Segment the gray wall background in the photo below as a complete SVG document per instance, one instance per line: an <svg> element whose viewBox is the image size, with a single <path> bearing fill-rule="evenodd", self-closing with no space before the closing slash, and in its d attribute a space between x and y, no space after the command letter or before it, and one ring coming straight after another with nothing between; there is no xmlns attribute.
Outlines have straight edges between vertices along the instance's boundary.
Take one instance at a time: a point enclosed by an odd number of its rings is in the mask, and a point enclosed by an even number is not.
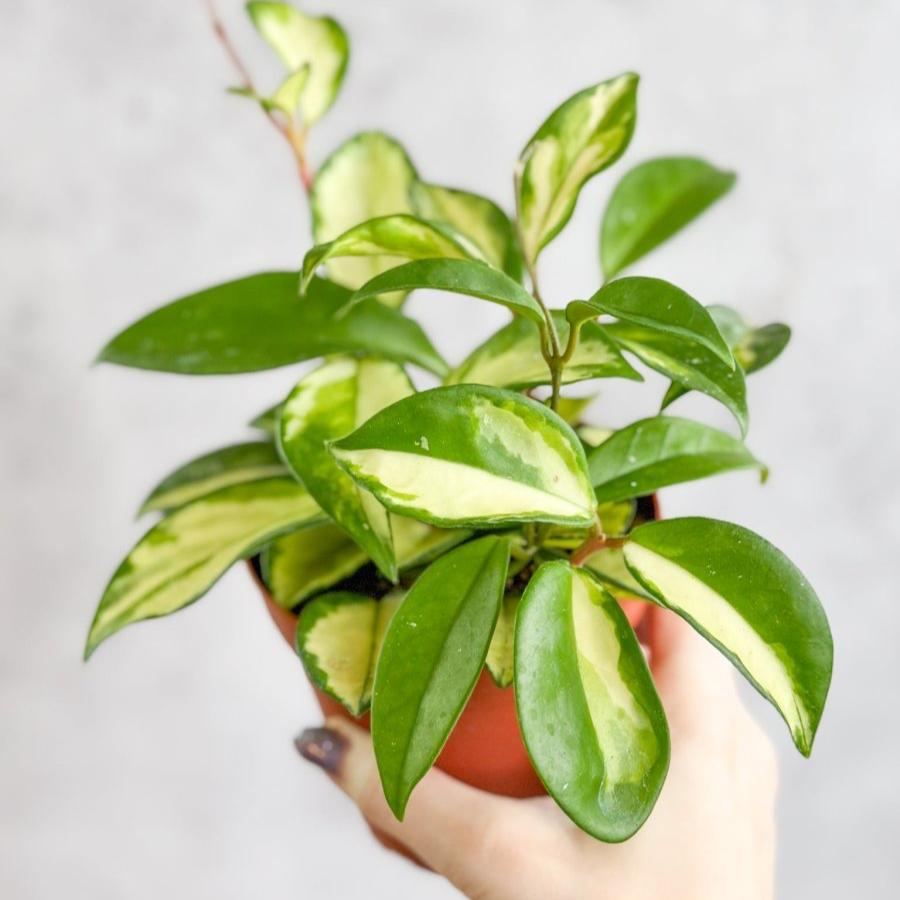
<svg viewBox="0 0 900 900"><path fill-rule="evenodd" d="M174 618L129 629L83 667L79 654L89 618L107 576L142 529L132 514L153 481L182 459L246 435L243 422L290 389L296 370L238 378L191 380L87 365L110 334L154 305L195 288L263 268L293 266L309 244L305 210L286 150L253 107L222 92L232 77L198 2L0 2L0 279L2 596L0 613L0 893L6 898L451 897L451 888L376 848L353 810L318 773L296 760L290 738L318 717L298 666L265 617L244 571L233 571L205 600ZM811 762L796 756L774 712L751 699L783 756L779 877L782 897L895 897L898 886L898 603L895 568L900 535L897 410L900 258L897 2L761 2L615 0L323 2L352 34L354 57L341 101L313 138L314 161L357 128L381 127L402 139L426 177L491 194L508 206L512 165L522 144L553 104L585 85L631 67L642 73L640 125L627 162L664 152L697 152L740 171L739 188L724 204L639 269L672 279L706 302L732 303L758 324L780 318L795 327L795 340L780 363L752 378L750 447L773 467L768 486L740 474L665 492L667 514L696 511L745 523L786 549L819 589L836 633L836 670L830 701ZM558 301L592 292L598 277L595 246L599 211L615 177L607 175L585 190L573 223L544 256L545 291ZM464 298L410 303L450 360L499 325L504 314ZM654 377L649 388L605 387L593 417L617 425L652 410L664 386ZM278 70L232 0L222 10L261 84L273 84ZM727 417L711 403L691 397L680 408L729 428Z"/></svg>

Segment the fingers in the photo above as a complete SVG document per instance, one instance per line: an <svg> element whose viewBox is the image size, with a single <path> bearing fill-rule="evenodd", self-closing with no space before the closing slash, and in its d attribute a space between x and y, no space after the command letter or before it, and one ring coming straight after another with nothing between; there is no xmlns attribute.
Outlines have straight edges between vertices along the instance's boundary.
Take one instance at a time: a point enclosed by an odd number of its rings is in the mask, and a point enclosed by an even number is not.
<svg viewBox="0 0 900 900"><path fill-rule="evenodd" d="M297 748L304 757L324 769L341 790L354 801L369 824L379 831L409 848L417 858L467 891L483 877L487 868L485 854L491 832L511 801L470 787L434 769L425 776L411 796L403 822L396 821L383 796L369 733L345 719L333 717L327 719L324 728L308 729L297 740Z"/></svg>

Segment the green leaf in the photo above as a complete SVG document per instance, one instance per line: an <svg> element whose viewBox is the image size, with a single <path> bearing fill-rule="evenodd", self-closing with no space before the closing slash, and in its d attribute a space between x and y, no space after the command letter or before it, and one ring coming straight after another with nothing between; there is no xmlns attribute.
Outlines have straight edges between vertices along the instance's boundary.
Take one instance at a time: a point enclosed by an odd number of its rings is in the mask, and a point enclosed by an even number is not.
<svg viewBox="0 0 900 900"><path fill-rule="evenodd" d="M705 307L676 286L660 279L644 277L626 277L606 284L587 301L573 301L567 310L567 317L572 322L571 308L589 312L595 310L594 315L607 313L623 321L640 325L690 340L704 346L732 370L735 364L731 351L710 314Z"/></svg>
<svg viewBox="0 0 900 900"><path fill-rule="evenodd" d="M339 702L354 716L360 716L369 708L376 667L387 628L403 597L403 591L395 591L380 600L350 592L333 592L314 598L300 612L296 637L296 649L312 682L321 690Z"/></svg>
<svg viewBox="0 0 900 900"><path fill-rule="evenodd" d="M697 390L716 399L730 410L740 426L742 434L746 433L748 422L745 384L742 370L738 367L730 369L704 347L658 331L629 323L619 322L601 326L622 348L631 352L647 365L689 389Z"/></svg>
<svg viewBox="0 0 900 900"><path fill-rule="evenodd" d="M331 282L315 278L306 292L310 302L297 301L297 273L287 272L262 273L219 285L175 301L148 314L113 338L99 354L98 360L143 369L197 375L234 374L274 368L332 353L351 352L371 353L400 362L411 362L442 376L448 368L419 326L408 318L373 301L363 302L343 316L336 315L349 299L350 292Z"/></svg>
<svg viewBox="0 0 900 900"><path fill-rule="evenodd" d="M376 672L372 706L372 737L377 762L386 800L397 818L402 820L410 792L433 764L464 707L481 672L500 609L509 558L509 545L505 538L490 536L465 544L438 559L419 578L395 614L388 629Z"/></svg>
<svg viewBox="0 0 900 900"><path fill-rule="evenodd" d="M392 514L390 518L397 562L401 571L420 567L426 565L448 550L469 538L472 534L468 530L457 528L447 530L435 528L427 524L411 518Z"/></svg>
<svg viewBox="0 0 900 900"><path fill-rule="evenodd" d="M618 183L606 207L601 228L601 261L605 277L609 279L668 239L688 224L731 189L737 178L733 172L720 170L700 159L691 157L663 157L649 160L631 169Z"/></svg>
<svg viewBox="0 0 900 900"><path fill-rule="evenodd" d="M415 260L441 258L468 259L477 256L477 250L462 236L454 233L445 225L434 223L406 214L396 214L372 219L355 226L333 240L313 247L303 259L301 290L305 289L319 266L330 259L344 257L361 257L392 258L396 266L401 259Z"/></svg>
<svg viewBox="0 0 900 900"><path fill-rule="evenodd" d="M337 464L328 449L329 443L351 433L379 410L413 393L414 389L402 368L394 363L379 360L338 357L327 362L301 379L284 404L280 416L279 448L285 460L316 501L359 545L388 579L396 582L397 568L387 510L369 493L361 489Z"/></svg>
<svg viewBox="0 0 900 900"><path fill-rule="evenodd" d="M395 214L414 212L409 195L417 179L416 171L406 152L396 140L379 132L363 132L343 143L329 156L316 175L310 198L314 239L319 245L333 240L354 226L374 218ZM331 258L327 268L331 278L343 285L355 289L397 263L396 259L380 257ZM380 298L382 302L395 306L402 302L403 294Z"/></svg>
<svg viewBox="0 0 900 900"><path fill-rule="evenodd" d="M624 558L624 551L622 547L604 547L597 551L585 560L583 564L606 588L614 596L618 599L638 598L650 600L656 599L637 581L627 568Z"/></svg>
<svg viewBox="0 0 900 900"><path fill-rule="evenodd" d="M408 397L372 417L353 434L331 445L333 454L344 469L391 510L435 524L449 526L488 526L527 521L588 525L594 521L594 501L581 445L571 428L544 405L515 393L482 386L467 385L438 388Z"/></svg>
<svg viewBox="0 0 900 900"><path fill-rule="evenodd" d="M292 532L276 539L264 549L261 555L261 567L264 580L275 603L284 609L292 609L314 594L331 587L351 575L366 563L368 558L362 549L340 528L329 522L324 524Z"/></svg>
<svg viewBox="0 0 900 900"><path fill-rule="evenodd" d="M274 540L261 552L261 566L264 579L276 604L291 610L315 594L332 587L357 572L369 559L357 543L340 528L331 522L289 533ZM462 529L440 530L412 519L391 515L391 528L397 564L400 570L421 567L470 536L471 532Z"/></svg>
<svg viewBox="0 0 900 900"><path fill-rule="evenodd" d="M542 248L559 233L571 217L580 189L592 177L616 161L628 146L635 126L637 75L627 73L584 90L570 98L553 112L527 144L520 157L516 175L518 216L525 258L533 263Z"/></svg>
<svg viewBox="0 0 900 900"><path fill-rule="evenodd" d="M544 322L543 312L534 297L519 284L501 271L481 261L458 259L422 259L393 268L375 277L356 292L351 301L351 306L359 301L391 291L410 291L416 289L429 289L466 295L479 298L505 306L512 311L540 325Z"/></svg>
<svg viewBox="0 0 900 900"><path fill-rule="evenodd" d="M742 442L726 433L694 421L679 418L658 416L641 420L619 430L588 454L588 464L598 501L617 501L649 494L665 486L694 480L727 471L757 467L765 478L766 469L747 449Z"/></svg>
<svg viewBox="0 0 900 900"><path fill-rule="evenodd" d="M170 614L199 599L235 561L252 555L267 542L287 531L321 522L325 517L306 490L292 478L274 478L229 486L184 506L163 519L138 542L113 575L103 594L88 635L85 651L86 660L101 642L131 623Z"/></svg>
<svg viewBox="0 0 900 900"><path fill-rule="evenodd" d="M541 353L540 329L533 323L523 318L518 318L494 334L472 352L444 381L448 384L475 383L520 390L550 384L550 370ZM592 378L619 377L639 381L643 379L624 359L615 343L607 337L602 327L595 323L586 323L582 328L580 339L574 355L563 369L561 383L568 384ZM553 317L561 343L565 344L570 329L562 311L553 311Z"/></svg>
<svg viewBox="0 0 900 900"><path fill-rule="evenodd" d="M481 251L485 259L495 267L501 269L516 281L521 281L523 266L513 226L506 214L491 200L476 194L417 181L412 186L411 192L412 202L416 212L423 218L446 223L473 241Z"/></svg>
<svg viewBox="0 0 900 900"><path fill-rule="evenodd" d="M516 613L521 595L521 591L508 591L504 596L488 650L485 663L496 685L502 689L512 685L514 674L514 642Z"/></svg>
<svg viewBox="0 0 900 900"><path fill-rule="evenodd" d="M760 370L775 360L781 353L789 342L791 331L788 326L780 323L773 323L757 328L750 327L737 312L727 307L719 305L710 305L708 310L733 353L735 359L746 375ZM688 390L680 384L673 382L666 394L662 404L663 410L676 400Z"/></svg>
<svg viewBox="0 0 900 900"><path fill-rule="evenodd" d="M598 502L597 512L600 519L602 533L608 536L616 536L625 535L634 521L637 510L636 500L631 499Z"/></svg>
<svg viewBox="0 0 900 900"><path fill-rule="evenodd" d="M180 467L155 486L140 508L139 515L156 510L169 511L213 492L225 486L287 474L285 467L278 455L273 444L265 442L253 442L229 446L201 456Z"/></svg>
<svg viewBox="0 0 900 900"><path fill-rule="evenodd" d="M249 427L257 429L266 432L274 437L277 429L277 417L280 411L282 404L279 402L260 413L256 416L248 423Z"/></svg>
<svg viewBox="0 0 900 900"><path fill-rule="evenodd" d="M294 73L308 66L309 74L299 92L299 97L293 104L294 109L298 108L304 122L308 127L318 121L334 102L345 74L349 55L349 42L343 28L333 18L309 16L287 3L257 1L247 3L247 11L256 29L277 54L290 72Z"/></svg>
<svg viewBox="0 0 900 900"><path fill-rule="evenodd" d="M262 96L251 88L246 86L228 88L229 93L256 101L266 112L277 110L292 118L298 111L304 89L309 79L310 67L306 64L286 77L274 94L269 97Z"/></svg>
<svg viewBox="0 0 900 900"><path fill-rule="evenodd" d="M635 529L625 549L625 559L631 572L660 602L683 617L724 653L783 716L801 753L809 756L831 679L833 649L826 616L812 587L785 555L758 535L737 525L705 518L683 518L645 524Z"/></svg>
<svg viewBox="0 0 900 900"><path fill-rule="evenodd" d="M577 433L579 437L586 446L590 448L597 447L610 437L614 433L611 429L604 427L589 425L582 425L577 428Z"/></svg>
<svg viewBox="0 0 900 900"><path fill-rule="evenodd" d="M579 424L583 412L597 399L597 395L593 394L585 397L559 397L557 405L557 414L569 424L574 426Z"/></svg>
<svg viewBox="0 0 900 900"><path fill-rule="evenodd" d="M565 560L542 564L527 587L518 610L515 644L515 689L519 724L531 761L552 798L579 827L600 840L615 842L627 839L639 829L651 811L662 786L669 762L669 737L665 716L636 637L618 603L583 570L573 569Z"/></svg>

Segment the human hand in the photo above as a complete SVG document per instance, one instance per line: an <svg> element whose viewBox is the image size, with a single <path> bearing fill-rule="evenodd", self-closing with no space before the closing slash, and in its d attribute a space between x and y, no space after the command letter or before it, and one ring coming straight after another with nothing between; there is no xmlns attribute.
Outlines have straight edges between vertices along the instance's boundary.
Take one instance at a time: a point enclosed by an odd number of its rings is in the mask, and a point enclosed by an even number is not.
<svg viewBox="0 0 900 900"><path fill-rule="evenodd" d="M476 789L433 769L412 793L403 823L395 820L383 797L368 732L341 718L328 718L324 728L308 729L296 742L301 755L321 766L354 802L372 827L409 848L417 857L472 898L480 900L555 900L594 898L598 900L764 900L773 896L775 828L774 808L777 780L776 758L770 742L741 705L731 669L714 650L675 615L655 607L648 612L647 627L651 669L669 721L672 751L669 773L658 802L646 825L625 844L603 844L579 830L548 797L521 800L497 796Z"/></svg>

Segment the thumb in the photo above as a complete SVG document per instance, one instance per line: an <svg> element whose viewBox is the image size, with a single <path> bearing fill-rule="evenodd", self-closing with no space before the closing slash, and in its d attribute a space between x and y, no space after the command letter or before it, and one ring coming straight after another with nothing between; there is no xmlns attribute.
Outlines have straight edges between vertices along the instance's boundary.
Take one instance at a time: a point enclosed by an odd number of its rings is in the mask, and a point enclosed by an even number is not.
<svg viewBox="0 0 900 900"><path fill-rule="evenodd" d="M434 769L423 778L412 793L402 823L395 818L384 799L369 732L340 717L329 717L324 727L305 730L296 740L297 751L306 759L321 767L337 785L358 807L363 816L373 828L407 848L426 865L446 877L468 894L481 893L491 870L490 848L506 815L513 816L517 807L515 801L483 792Z"/></svg>

